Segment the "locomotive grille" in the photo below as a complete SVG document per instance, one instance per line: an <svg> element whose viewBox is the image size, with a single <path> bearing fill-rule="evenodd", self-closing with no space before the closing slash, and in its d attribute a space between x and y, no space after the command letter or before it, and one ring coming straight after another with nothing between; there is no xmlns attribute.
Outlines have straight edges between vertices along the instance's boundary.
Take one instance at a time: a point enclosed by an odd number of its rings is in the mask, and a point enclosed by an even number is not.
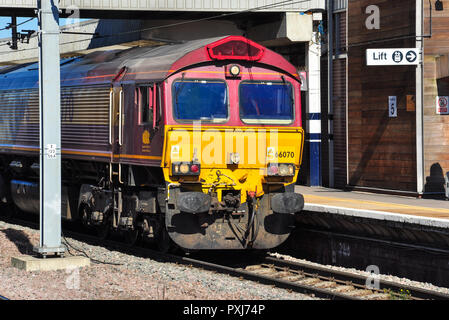
<svg viewBox="0 0 449 320"><path fill-rule="evenodd" d="M82 148L90 149L97 146L107 147L109 144L109 100L110 86L103 86L99 87L66 87L61 90L61 124L62 128L61 133L62 146Z"/></svg>
<svg viewBox="0 0 449 320"><path fill-rule="evenodd" d="M85 87L78 86L74 87L61 87L61 140L63 148L94 149L99 148L103 149L109 145L109 98L110 86L97 86ZM38 88L31 89L0 91L0 144L39 146L39 103Z"/></svg>

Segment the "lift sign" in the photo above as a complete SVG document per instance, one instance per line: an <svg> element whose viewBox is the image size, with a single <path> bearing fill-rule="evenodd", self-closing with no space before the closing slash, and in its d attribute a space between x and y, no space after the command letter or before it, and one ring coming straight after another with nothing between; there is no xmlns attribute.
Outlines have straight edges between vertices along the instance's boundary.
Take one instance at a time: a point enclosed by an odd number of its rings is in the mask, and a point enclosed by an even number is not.
<svg viewBox="0 0 449 320"><path fill-rule="evenodd" d="M415 48L390 48L386 49L366 49L366 60L367 66L375 66L398 65L418 65L420 61L419 58L419 49Z"/></svg>
<svg viewBox="0 0 449 320"><path fill-rule="evenodd" d="M436 114L449 114L449 105L448 107L449 101L449 96L437 96L436 99Z"/></svg>

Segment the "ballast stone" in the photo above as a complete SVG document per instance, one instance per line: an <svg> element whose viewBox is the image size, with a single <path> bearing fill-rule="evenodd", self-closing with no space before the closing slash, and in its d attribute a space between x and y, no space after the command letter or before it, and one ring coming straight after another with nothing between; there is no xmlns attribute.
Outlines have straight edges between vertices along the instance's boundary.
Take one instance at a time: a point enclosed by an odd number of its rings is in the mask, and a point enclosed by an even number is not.
<svg viewBox="0 0 449 320"><path fill-rule="evenodd" d="M86 257L82 256L56 257L39 258L31 256L27 256L23 255L25 256L11 257L11 263L13 267L27 271L50 271L66 269L70 269L79 268L83 267L90 266L90 259Z"/></svg>

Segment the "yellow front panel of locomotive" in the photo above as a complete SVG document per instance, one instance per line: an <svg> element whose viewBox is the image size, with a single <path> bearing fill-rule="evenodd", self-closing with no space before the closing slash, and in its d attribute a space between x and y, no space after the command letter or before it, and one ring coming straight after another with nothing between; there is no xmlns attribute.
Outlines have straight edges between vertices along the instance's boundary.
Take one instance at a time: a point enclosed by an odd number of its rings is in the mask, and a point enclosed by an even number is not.
<svg viewBox="0 0 449 320"><path fill-rule="evenodd" d="M210 186L215 184L220 174L220 184L216 186L219 198L221 189L233 189L242 191L242 201L246 201L246 191L253 191L259 194L263 193L262 185L265 181L268 163L291 163L295 165L295 173L293 177L282 177L285 185L295 182L302 159L304 134L302 128L268 128L214 127L171 126L166 128L163 162L165 179L170 182L185 182L202 181L202 192L208 192ZM201 172L199 177L191 176L174 175L172 168L172 163L193 163L200 163Z"/></svg>

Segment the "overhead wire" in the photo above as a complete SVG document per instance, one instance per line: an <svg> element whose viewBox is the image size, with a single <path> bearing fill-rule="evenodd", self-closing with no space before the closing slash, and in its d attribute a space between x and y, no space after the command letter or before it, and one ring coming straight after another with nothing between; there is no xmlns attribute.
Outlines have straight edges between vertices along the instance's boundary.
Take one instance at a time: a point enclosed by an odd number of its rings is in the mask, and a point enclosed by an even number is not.
<svg viewBox="0 0 449 320"><path fill-rule="evenodd" d="M10 25L0 29L0 31L2 31L13 28L13 27L17 27L33 20L37 18L38 17L31 17L31 18L24 21L15 25L10 24ZM10 45L10 41L12 41L12 39L9 40L5 42L0 43L0 46L8 45L8 46Z"/></svg>
<svg viewBox="0 0 449 320"><path fill-rule="evenodd" d="M17 27L26 23L32 20L37 18L38 17L33 17L27 20L22 22L15 25L10 24L10 25L0 29L0 31L1 31L13 28L13 27Z"/></svg>

